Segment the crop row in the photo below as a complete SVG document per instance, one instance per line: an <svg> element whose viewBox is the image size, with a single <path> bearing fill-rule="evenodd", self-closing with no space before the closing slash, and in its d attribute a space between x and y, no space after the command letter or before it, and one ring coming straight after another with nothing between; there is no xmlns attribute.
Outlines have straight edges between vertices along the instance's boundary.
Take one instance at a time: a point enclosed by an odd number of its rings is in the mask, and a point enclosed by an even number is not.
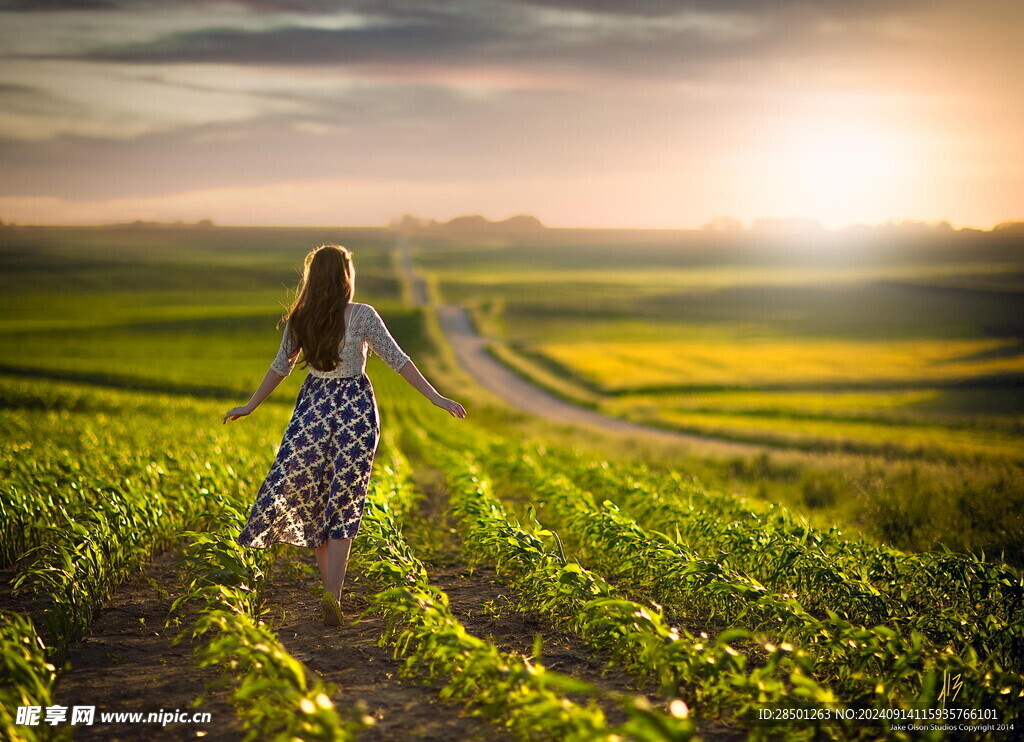
<svg viewBox="0 0 1024 742"><path fill-rule="evenodd" d="M323 706L322 684L299 676L296 663L253 616L263 585L259 554L247 554L227 536L236 529L258 467L256 453L266 439L256 427L229 431L215 424L220 405L159 398L69 387L24 390L5 386L0 391L14 411L4 418L5 445L20 455L4 461L5 481L0 496L0 548L6 563L18 562L12 590L40 602L51 646L45 645L30 617L8 613L0 643L5 662L3 737L32 740L37 728L12 724L6 711L21 705L51 705L59 675L54 666L70 642L79 638L116 586L143 567L154 554L176 545L186 527L220 531L197 536L191 600L203 594L206 606L196 627L197 635L220 629L206 645L202 662L247 668L245 686L235 695L260 730L303 729L293 718L300 709L328 719L336 712ZM266 691L294 701L268 710L259 697ZM248 573L244 589L231 577ZM139 424L137 413L145 413L146 424Z"/></svg>
<svg viewBox="0 0 1024 742"><path fill-rule="evenodd" d="M212 448L202 427L188 423L211 409L170 398L163 405L161 398L58 384L43 387L5 380L0 381L0 394L10 407L0 422L3 453L0 464L0 563L6 567L21 560L34 548L54 538L77 519L106 516L103 505L108 501L154 491L177 492L194 499L218 481L226 481L214 455L211 462L199 460L195 452Z"/></svg>
<svg viewBox="0 0 1024 742"><path fill-rule="evenodd" d="M790 589L799 589L802 563L812 564L823 581L819 587L827 590L844 589L839 583L847 579L865 585L864 597L852 611L864 610L913 612L942 610L987 616L1006 625L1020 622L1024 609L1024 573L1014 567L947 550L907 553L847 536L838 528L814 529L779 505L769 506L764 513L754 511L740 496L705 490L674 469L660 473L643 464L614 464L593 461L555 448L533 446L533 453L559 465L581 488L598 492L622 505L652 528L673 530L675 526L698 542L707 523L726 519L732 526L730 533L715 533L707 548L725 552L734 560L745 559L748 566L760 563L779 581L791 579ZM883 603L870 598L872 589L884 598ZM504 441L492 439L495 445L507 445ZM1013 650L1013 654L1024 657L1024 652Z"/></svg>
<svg viewBox="0 0 1024 742"><path fill-rule="evenodd" d="M734 626L765 630L780 641L789 641L814 654L817 677L826 679L841 696L878 707L933 703L939 699L927 695L938 690L937 681L954 676L961 685L954 703L963 708L995 708L1008 722L1021 718L1024 684L1020 675L1004 671L992 658L981 657L972 649L930 645L920 633L911 629L906 635L891 626L862 626L829 613L825 619L812 616L795 596L773 593L752 578L692 552L666 535L646 531L606 500L600 508L589 493L579 489L563 476L538 469L534 478L524 484L544 503L543 511L553 524L574 538L588 563L626 580L640 593L682 613L700 608Z"/></svg>
<svg viewBox="0 0 1024 742"><path fill-rule="evenodd" d="M0 611L0 677L3 681L0 685L0 739L30 742L51 738L47 728L18 724L16 715L18 707L37 706L43 708L53 705L57 678L56 667L49 661L49 652L30 617L12 611Z"/></svg>
<svg viewBox="0 0 1024 742"><path fill-rule="evenodd" d="M645 531L608 501L600 508L589 493L579 489L558 471L557 457L545 456L542 466L528 457L488 457L490 448L481 434L471 441L454 442L450 436L435 445L453 450L472 451L480 455L489 471L512 469L526 496L544 507L545 520L577 545L588 564L624 580L633 595L653 599L680 613L692 615L700 608L706 618L721 618L727 625L766 630L780 641L796 644L815 654L817 677L826 680L851 703L879 708L954 701L937 696L944 681L957 683L956 706L994 709L1011 721L1020 717L1024 685L1019 674L1008 672L989 657L980 657L970 646L960 650L930 645L920 632L911 630L905 635L889 626L864 627L831 613L825 619L811 615L793 595L773 594L754 578L723 566L720 559L702 558L663 533Z"/></svg>
<svg viewBox="0 0 1024 742"><path fill-rule="evenodd" d="M521 739L604 740L684 740L692 738L694 725L680 704L673 715L654 710L641 699L628 695L616 696L628 715L628 720L615 728L609 725L594 699L601 692L590 684L549 671L542 664L516 654L501 652L491 643L469 634L451 611L446 593L430 584L427 570L401 534L399 519L416 497L406 473L383 467L376 472L363 516L357 562L365 575L385 589L374 598L377 607L388 620L387 638L394 644L397 654L405 654L404 674L425 670L433 677L446 676L449 681L442 691L443 698L458 698L475 705L481 713L500 721ZM566 694L571 692L587 694L591 699L586 706L573 701Z"/></svg>
<svg viewBox="0 0 1024 742"><path fill-rule="evenodd" d="M937 619L930 624L924 619L917 628L938 640L957 641L959 619L966 619L965 631L971 634L980 652L1000 651L1007 666L1018 667L1024 654L1020 626L1024 625L1024 572L1014 567L947 550L911 554L848 536L837 528L815 529L777 504L751 506L746 499L729 493L705 490L684 473L671 468L661 472L643 464L595 460L591 455L544 443L529 443L496 436L475 425L471 432L450 428L436 430L439 440L452 447L485 445L502 449L508 461L529 454L567 475L581 488L616 502L650 528L673 533L678 525L682 537L692 525L691 533L699 537L704 526L713 531L703 546L706 555L728 560L739 568L759 569L757 577L778 590L801 593L813 601L815 594L837 598L845 593L850 615L863 621L884 620L888 615L909 617L916 614ZM402 414L413 418L418 411L406 403ZM730 524L724 533L720 521Z"/></svg>
<svg viewBox="0 0 1024 742"><path fill-rule="evenodd" d="M172 615L187 604L200 604L198 617L191 629L192 638L207 637L195 650L199 666L220 666L234 684L233 698L245 731L245 740L307 739L349 741L374 721L360 708L338 710L331 699L334 689L289 654L273 631L259 618L265 579L276 553L275 549L255 550L242 546L234 539L244 522L243 510L228 506L219 515L220 527L213 531L185 531L179 535L186 542L183 553L188 583L186 591L172 605ZM179 641L190 629L186 629L178 637Z"/></svg>
<svg viewBox="0 0 1024 742"><path fill-rule="evenodd" d="M1024 671L1024 625L1019 603L1024 592L1024 578L1018 570L947 552L910 555L844 537L838 529L812 529L776 505L764 514L754 512L735 496L706 492L674 471L654 476L646 466L594 462L551 445L513 441L477 431L471 437L451 431L437 432L441 446L478 448L499 465L491 473L514 489L534 476L530 462L543 461L546 473L554 472L572 481L574 489L597 492L596 502L610 498L627 512L641 518L651 532L667 534L690 553L747 576L774 593L798 596L806 611L822 619L831 612L855 624L887 624L909 635L918 631L936 646L971 650L997 670Z"/></svg>
<svg viewBox="0 0 1024 742"><path fill-rule="evenodd" d="M724 567L754 578L769 591L797 596L807 611L821 618L833 611L841 618L860 624L885 624L906 633L917 630L937 646L971 647L979 656L997 661L1001 667L1018 672L1024 669L1024 622L977 613L977 608L954 609L933 598L927 603L921 593L911 596L907 586L892 585L882 592L863 567L834 555L809 540L798 540L782 529L767 527L745 520L733 520L660 496L659 492L646 489L633 478L628 480L633 485L601 489L601 499L611 496L615 504L653 530L671 534L673 540L701 558L713 559ZM509 482L526 482L537 476L535 462L544 461L545 472L556 470L582 492L570 469L553 457L549 448L531 451L522 445L493 444L487 448L490 460L500 461L503 478ZM607 478L626 477L609 469L604 473Z"/></svg>
<svg viewBox="0 0 1024 742"><path fill-rule="evenodd" d="M28 594L46 604L46 622L55 648L60 652L70 643L81 638L93 617L118 584L149 561L153 555L169 547L178 531L195 522L205 504L202 500L176 492L126 480L116 493L110 492L89 507L80 509L74 517L64 511L61 526L50 526L52 535L25 555L25 565L10 584L17 594Z"/></svg>
<svg viewBox="0 0 1024 742"><path fill-rule="evenodd" d="M118 584L147 564L153 554L172 546L177 531L198 525L202 512L215 508L225 492L246 488L256 467L253 444L221 448L213 428L195 425L198 416L215 419L212 404L186 404L172 398L163 406L163 399L61 385L41 391L3 383L0 390L13 410L3 418L3 431L9 436L6 445L21 452L14 461L4 461L5 472L12 474L0 492L4 562L18 564L10 588L15 594L40 603L44 615L36 624L47 631L52 661L59 657L70 642L79 639L97 611ZM148 413L145 426L134 415L141 411Z"/></svg>
<svg viewBox="0 0 1024 742"><path fill-rule="evenodd" d="M469 455L426 444L423 449L448 476L451 507L459 526L466 555L475 561L491 563L514 584L520 609L540 612L552 622L580 636L590 648L603 652L642 682L657 681L664 695L688 694L698 715L727 716L750 723L761 708L786 706L833 711L843 708L832 692L813 679L812 656L790 645L759 641L765 659L759 666L749 654L732 645L740 641L755 642L754 633L742 629L724 632L713 639L703 632L698 637L682 627L671 626L656 604L628 601L609 582L566 557L559 543L544 540L555 535L537 526L529 531L513 520L491 492L487 477ZM816 726L801 720L782 727L752 727L751 736L773 738L784 730L789 738L799 738L804 734L818 738L854 739L858 733L876 738L880 730L841 724Z"/></svg>

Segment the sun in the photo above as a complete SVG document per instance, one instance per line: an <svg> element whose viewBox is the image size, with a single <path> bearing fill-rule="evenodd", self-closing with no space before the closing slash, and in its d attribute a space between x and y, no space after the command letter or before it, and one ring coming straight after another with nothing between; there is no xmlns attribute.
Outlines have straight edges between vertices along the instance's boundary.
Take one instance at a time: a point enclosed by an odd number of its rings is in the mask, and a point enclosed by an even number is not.
<svg viewBox="0 0 1024 742"><path fill-rule="evenodd" d="M883 219L905 195L900 192L906 180L907 154L893 135L872 130L819 126L791 132L783 141L777 143L771 159L771 172L768 179L775 191L772 197L776 208L786 213L816 218L826 226L835 227L857 222Z"/></svg>
<svg viewBox="0 0 1024 742"><path fill-rule="evenodd" d="M859 134L836 134L826 133L814 137L802 145L795 155L793 164L795 176L808 189L816 193L821 192L829 193L840 199L861 194L865 189L882 180L893 161L893 154L889 152L883 139L877 135Z"/></svg>

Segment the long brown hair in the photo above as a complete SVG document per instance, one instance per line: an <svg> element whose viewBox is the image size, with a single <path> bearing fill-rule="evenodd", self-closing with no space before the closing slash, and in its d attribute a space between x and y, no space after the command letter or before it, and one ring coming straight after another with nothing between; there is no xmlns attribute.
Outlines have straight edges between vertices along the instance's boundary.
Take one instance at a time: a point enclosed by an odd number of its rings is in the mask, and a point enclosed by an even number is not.
<svg viewBox="0 0 1024 742"><path fill-rule="evenodd" d="M286 321L294 346L301 350L305 368L312 366L315 370L327 372L334 370L340 361L339 348L346 331L345 311L355 292L355 272L351 252L344 246L328 244L316 248L307 254L296 297L278 325Z"/></svg>

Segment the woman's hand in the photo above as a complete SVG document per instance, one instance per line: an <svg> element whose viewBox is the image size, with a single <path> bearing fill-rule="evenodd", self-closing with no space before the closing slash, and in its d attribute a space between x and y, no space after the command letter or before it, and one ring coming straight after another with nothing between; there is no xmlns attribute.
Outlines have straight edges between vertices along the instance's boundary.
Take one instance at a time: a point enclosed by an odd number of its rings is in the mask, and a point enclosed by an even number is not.
<svg viewBox="0 0 1024 742"><path fill-rule="evenodd" d="M452 416L460 418L465 418L467 413L461 404L443 396L435 400L434 404L439 407L448 411Z"/></svg>
<svg viewBox="0 0 1024 742"><path fill-rule="evenodd" d="M232 420L249 415L253 411L246 405L234 407L225 415L222 421L222 424L226 424L229 419Z"/></svg>

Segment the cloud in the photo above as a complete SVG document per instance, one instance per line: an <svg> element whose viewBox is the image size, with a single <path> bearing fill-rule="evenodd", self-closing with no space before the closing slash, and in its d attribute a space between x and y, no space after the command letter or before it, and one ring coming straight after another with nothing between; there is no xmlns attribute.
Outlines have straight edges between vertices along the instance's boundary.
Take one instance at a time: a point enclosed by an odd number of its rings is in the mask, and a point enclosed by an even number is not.
<svg viewBox="0 0 1024 742"><path fill-rule="evenodd" d="M628 16L666 17L694 11L706 12L775 14L782 11L819 12L832 16L868 15L934 5L934 0L840 0L826 3L819 0L503 0L495 2L444 0L349 0L343 4L335 0L175 0L171 2L164 0L0 0L0 11L39 12L69 10L91 10L141 8L172 5L196 7L234 5L252 12L267 14L329 14L341 11L364 13L393 18L429 17L439 14L456 14L468 12L473 5L504 6L531 6L582 13Z"/></svg>
<svg viewBox="0 0 1024 742"><path fill-rule="evenodd" d="M0 11L21 12L47 12L73 10L78 11L88 11L116 9L122 5L114 0L0 0Z"/></svg>
<svg viewBox="0 0 1024 742"><path fill-rule="evenodd" d="M840 17L875 15L919 9L935 5L935 0L834 0L827 2L820 0L516 0L521 4L575 12L629 16L667 17L692 12L739 13L768 16L786 13Z"/></svg>
<svg viewBox="0 0 1024 742"><path fill-rule="evenodd" d="M0 95L9 96L35 96L42 92L31 86L14 83L0 83Z"/></svg>
<svg viewBox="0 0 1024 742"><path fill-rule="evenodd" d="M57 115L67 113L81 113L83 109L78 106L68 105L67 101L62 100L44 89L35 86L16 83L6 83L0 82L0 111L5 115L16 114L20 115L29 114Z"/></svg>
<svg viewBox="0 0 1024 742"><path fill-rule="evenodd" d="M77 57L82 60L109 61L140 63L220 63L295 66L334 64L387 62L418 62L427 59L458 59L492 41L507 38L501 30L472 24L398 23L353 29L322 29L306 27L287 27L255 32L218 28L170 35L154 42L103 47Z"/></svg>
<svg viewBox="0 0 1024 742"><path fill-rule="evenodd" d="M807 52L834 56L864 43L894 47L898 41L868 24L842 21L846 16L869 17L919 7L921 0L903 0L892 5L873 1L822 4L796 0L767 3L754 0L622 3L611 0L534 0L527 2L480 0L473 2L347 2L342 26L325 15L300 18L295 14L323 11L322 2L245 2L238 5L261 13L260 27L233 23L223 14L214 27L180 28L153 38L100 42L87 49L21 55L32 60L57 59L125 64L225 64L263 67L346 68L376 74L433 65L468 70L483 67L558 75L573 72L590 79L696 80L705 78L717 68L735 69L741 65L796 58ZM832 19L824 34L822 18Z"/></svg>
<svg viewBox="0 0 1024 742"><path fill-rule="evenodd" d="M249 29L226 26L180 30L152 39L122 43L106 43L66 53L22 54L20 59L162 65L219 64L295 68L347 68L370 74L422 72L424 66L448 69L518 71L525 79L542 72L557 76L573 72L594 82L598 76L659 78L683 76L691 79L704 73L704 66L726 58L732 63L762 55L793 38L781 39L772 25L735 14L685 13L666 19L571 18L523 4L490 2L471 5L469 11L447 12L441 4L429 10L390 7L374 16L353 16L346 27L332 28L286 23L267 28Z"/></svg>
<svg viewBox="0 0 1024 742"><path fill-rule="evenodd" d="M348 12L368 13L385 17L427 18L443 14L457 14L471 9L473 2L461 2L455 0L347 0L342 7L337 0L231 0L235 4L256 12L271 14L288 13L329 14L344 10ZM218 0L189 0L198 4L204 4ZM486 0L475 0L475 4L481 4Z"/></svg>
<svg viewBox="0 0 1024 742"><path fill-rule="evenodd" d="M301 111L267 113L252 119L177 126L118 140L65 134L46 141L0 140L0 195L49 195L70 198L109 198L129 193L153 195L187 189L236 186L323 177L406 178L423 181L572 173L582 176L663 166L680 157L673 140L697 141L705 120L686 116L687 102L676 99L634 100L628 106L583 92L512 90L493 96L470 96L442 86L397 85L358 86L341 92L308 92ZM736 110L734 102L719 101L719 111Z"/></svg>

